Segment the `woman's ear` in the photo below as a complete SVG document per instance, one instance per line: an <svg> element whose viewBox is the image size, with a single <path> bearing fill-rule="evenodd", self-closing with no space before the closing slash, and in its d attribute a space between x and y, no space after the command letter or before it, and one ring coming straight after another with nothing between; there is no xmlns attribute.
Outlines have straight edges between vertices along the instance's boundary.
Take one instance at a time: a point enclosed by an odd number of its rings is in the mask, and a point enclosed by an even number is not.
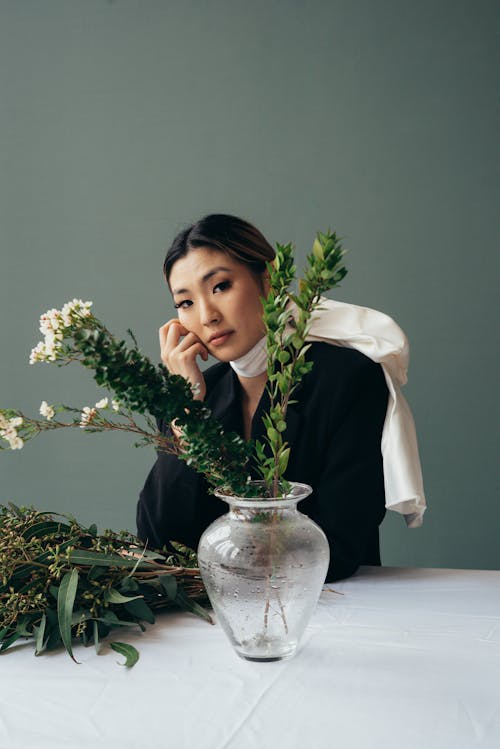
<svg viewBox="0 0 500 749"><path fill-rule="evenodd" d="M270 289L270 277L269 272L270 271L266 270L262 273L261 279L262 277L262 285L264 296L267 297L269 293Z"/></svg>

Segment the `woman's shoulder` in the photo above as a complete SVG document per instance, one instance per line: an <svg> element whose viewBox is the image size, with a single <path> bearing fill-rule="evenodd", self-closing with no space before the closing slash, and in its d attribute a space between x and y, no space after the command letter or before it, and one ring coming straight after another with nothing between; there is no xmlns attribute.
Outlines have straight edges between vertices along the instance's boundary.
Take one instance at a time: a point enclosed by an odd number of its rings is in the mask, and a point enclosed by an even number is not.
<svg viewBox="0 0 500 749"><path fill-rule="evenodd" d="M327 376L332 372L343 373L350 375L366 370L381 370L381 366L377 363L361 352L353 348L339 345L322 342L312 342L306 356L307 359L314 362L314 369L319 374Z"/></svg>
<svg viewBox="0 0 500 749"><path fill-rule="evenodd" d="M383 395L387 389L384 372L381 365L356 349L322 342L313 342L306 355L306 359L313 362L313 368L303 380L304 394L309 393L310 397L329 400L336 394L342 397L354 396L361 391L379 392Z"/></svg>

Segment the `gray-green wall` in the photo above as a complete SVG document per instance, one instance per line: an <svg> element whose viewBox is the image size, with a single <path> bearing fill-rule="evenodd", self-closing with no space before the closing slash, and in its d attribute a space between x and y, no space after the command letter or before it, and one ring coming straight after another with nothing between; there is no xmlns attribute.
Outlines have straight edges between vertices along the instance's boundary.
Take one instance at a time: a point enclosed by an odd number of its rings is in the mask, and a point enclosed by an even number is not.
<svg viewBox="0 0 500 749"><path fill-rule="evenodd" d="M119 336L132 327L145 352L158 362L157 328L174 313L160 273L164 250L178 229L209 212L232 212L250 219L274 242L293 241L302 260L318 229L336 228L349 248L349 274L336 298L383 310L394 317L410 337L412 358L406 394L416 419L429 508L422 529L408 531L400 517L389 512L382 529L383 562L394 565L500 568L498 464L497 308L499 173L499 6L492 0L296 0L133 1L129 0L0 0L0 252L1 353L0 402L36 415L41 400L91 406L102 394L82 367L28 366L28 353L40 338L36 323L41 312L76 297L93 300L95 313ZM132 438L114 434L93 436L77 431L45 435L18 452L1 453L1 500L70 512L101 527L135 527L135 502L155 453L132 448Z"/></svg>

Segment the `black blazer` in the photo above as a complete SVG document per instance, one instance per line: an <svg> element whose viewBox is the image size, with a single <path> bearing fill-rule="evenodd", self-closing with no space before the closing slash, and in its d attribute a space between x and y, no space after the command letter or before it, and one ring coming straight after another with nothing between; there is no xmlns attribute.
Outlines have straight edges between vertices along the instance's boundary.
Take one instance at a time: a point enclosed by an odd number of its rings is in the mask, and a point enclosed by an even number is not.
<svg viewBox="0 0 500 749"><path fill-rule="evenodd" d="M355 350L322 343L313 343L305 358L315 361L314 366L291 396L298 402L288 407L285 438L292 448L285 478L311 485L314 493L297 505L300 511L310 516L324 531L329 541L331 557L326 582L351 576L361 564L380 565L378 526L385 516L385 500L381 440L387 405L388 391L381 366ZM227 511L227 505L210 493L205 479L175 456L160 452L140 494L137 510L137 527L140 540L154 548L169 547L168 540L174 540L196 549L202 533L212 521ZM204 372L207 389L206 403L227 431L235 431L242 435L241 385L229 364L219 362ZM263 438L265 431L261 418L270 403L265 390L252 421L252 438ZM166 434L169 426L160 421L159 428ZM249 472L258 477L251 466Z"/></svg>

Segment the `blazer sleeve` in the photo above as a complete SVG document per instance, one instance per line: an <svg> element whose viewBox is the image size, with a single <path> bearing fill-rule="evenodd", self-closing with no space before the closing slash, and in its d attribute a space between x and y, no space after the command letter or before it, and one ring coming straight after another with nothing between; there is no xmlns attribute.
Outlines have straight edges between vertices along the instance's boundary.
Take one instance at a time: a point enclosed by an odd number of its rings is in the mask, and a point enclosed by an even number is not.
<svg viewBox="0 0 500 749"><path fill-rule="evenodd" d="M198 474L183 461L171 454L160 452L148 476L139 497L136 514L137 536L151 548L161 549L164 545L171 550L170 540L177 541L195 549L200 532L200 504L208 492L208 487L203 477ZM160 419L158 426L161 432L167 436L171 429Z"/></svg>
<svg viewBox="0 0 500 749"><path fill-rule="evenodd" d="M382 367L366 357L361 357L355 370L333 396L328 433L325 466L315 490L315 518L326 534L330 545L330 564L326 580L330 582L350 576L363 564L380 564L378 528L385 515L385 493L381 441L388 400L388 391Z"/></svg>

